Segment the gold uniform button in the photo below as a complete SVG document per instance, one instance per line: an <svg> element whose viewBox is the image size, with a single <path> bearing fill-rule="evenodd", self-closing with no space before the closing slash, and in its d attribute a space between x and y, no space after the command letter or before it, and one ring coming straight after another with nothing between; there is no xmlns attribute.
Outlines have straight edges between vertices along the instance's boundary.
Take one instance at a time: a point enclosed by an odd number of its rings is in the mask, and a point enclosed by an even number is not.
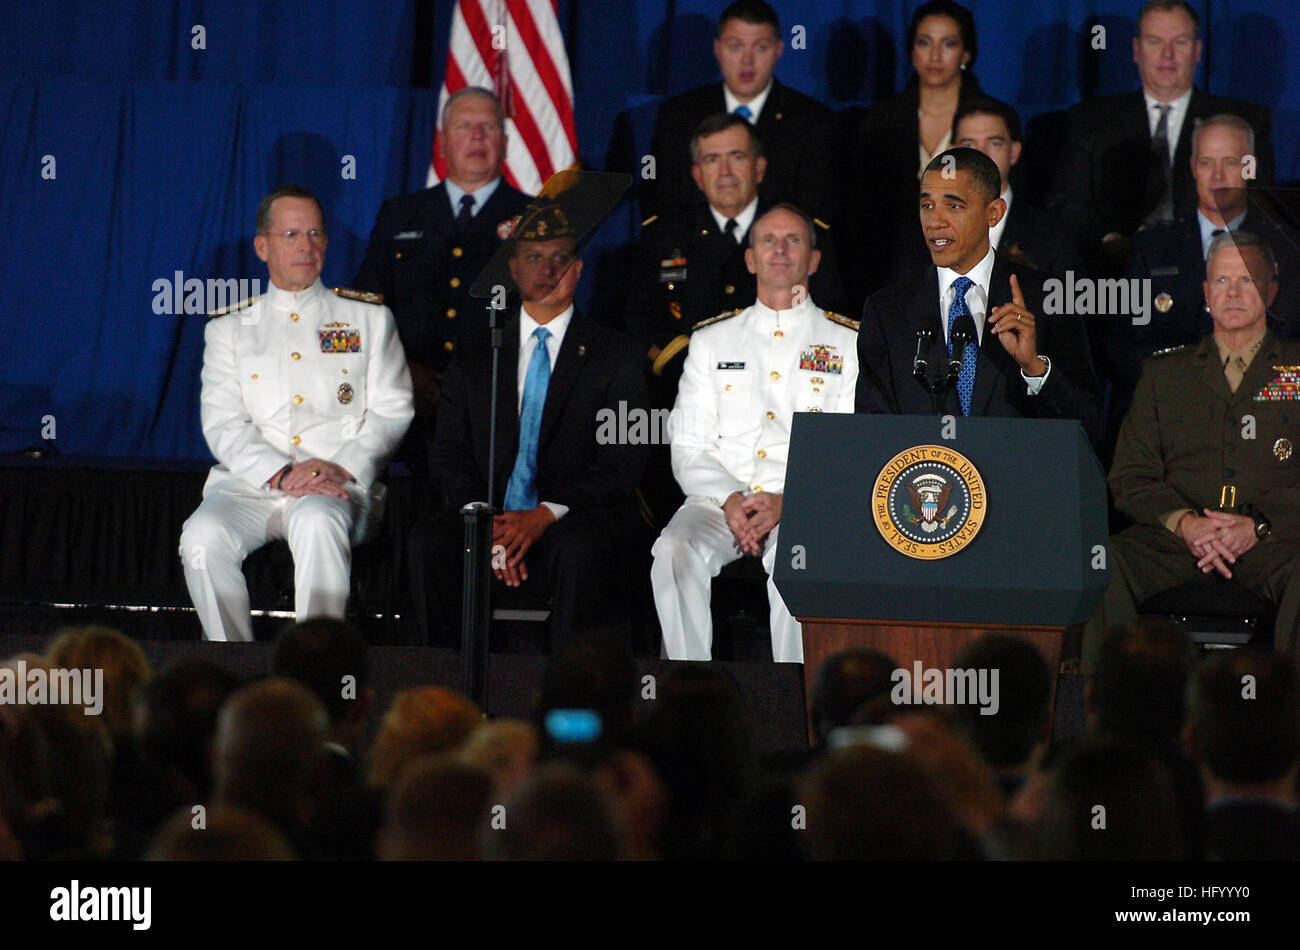
<svg viewBox="0 0 1300 950"><path fill-rule="evenodd" d="M294 435L291 440L292 444L299 445L302 440L300 435Z"/></svg>
<svg viewBox="0 0 1300 950"><path fill-rule="evenodd" d="M450 286L453 288L458 288L460 285L460 279L457 277L452 277L449 282Z"/></svg>
<svg viewBox="0 0 1300 950"><path fill-rule="evenodd" d="M291 359L295 361L300 360L301 356L299 352L296 351L291 353Z"/></svg>
<svg viewBox="0 0 1300 950"><path fill-rule="evenodd" d="M458 258L462 256L463 252L462 248L458 247L454 247L451 252L454 257Z"/></svg>
<svg viewBox="0 0 1300 950"><path fill-rule="evenodd" d="M760 492L763 490L761 485L754 485L752 491L755 492Z"/></svg>
<svg viewBox="0 0 1300 950"><path fill-rule="evenodd" d="M401 251L395 253L395 259L402 259L403 255Z"/></svg>
<svg viewBox="0 0 1300 950"><path fill-rule="evenodd" d="M731 391L732 389L732 385L727 383L724 387L725 392L726 391Z"/></svg>
<svg viewBox="0 0 1300 950"><path fill-rule="evenodd" d="M724 289L726 294L730 295L735 292L735 285L727 284Z"/></svg>
<svg viewBox="0 0 1300 950"><path fill-rule="evenodd" d="M340 371L342 375L347 375L349 371L345 368Z"/></svg>
<svg viewBox="0 0 1300 950"><path fill-rule="evenodd" d="M778 338L782 338L784 336L783 331L778 329L774 333L774 337Z"/></svg>
<svg viewBox="0 0 1300 950"><path fill-rule="evenodd" d="M455 308L449 308L446 312L446 317L449 319L453 319L457 316L457 312Z"/></svg>
<svg viewBox="0 0 1300 950"><path fill-rule="evenodd" d="M757 450L757 456L761 459L766 457L767 453L762 449Z"/></svg>
<svg viewBox="0 0 1300 950"><path fill-rule="evenodd" d="M773 371L769 374L772 380L779 380L781 374L777 371Z"/></svg>
<svg viewBox="0 0 1300 950"><path fill-rule="evenodd" d="M258 380L259 377L257 373L253 373L250 378L254 381Z"/></svg>
<svg viewBox="0 0 1300 950"><path fill-rule="evenodd" d="M775 413L771 411L767 411L766 415L768 419L775 419Z"/></svg>
<svg viewBox="0 0 1300 950"><path fill-rule="evenodd" d="M671 282L667 285L667 290L671 291L675 289L675 284Z"/></svg>
<svg viewBox="0 0 1300 950"><path fill-rule="evenodd" d="M454 347L454 343L451 341L446 341L443 345L444 350L448 352L453 351Z"/></svg>
<svg viewBox="0 0 1300 950"><path fill-rule="evenodd" d="M294 396L293 401L295 405L301 404L303 401L303 397L300 393Z"/></svg>
<svg viewBox="0 0 1300 950"><path fill-rule="evenodd" d="M291 321L296 322L300 321L300 315L297 313L291 313Z"/></svg>

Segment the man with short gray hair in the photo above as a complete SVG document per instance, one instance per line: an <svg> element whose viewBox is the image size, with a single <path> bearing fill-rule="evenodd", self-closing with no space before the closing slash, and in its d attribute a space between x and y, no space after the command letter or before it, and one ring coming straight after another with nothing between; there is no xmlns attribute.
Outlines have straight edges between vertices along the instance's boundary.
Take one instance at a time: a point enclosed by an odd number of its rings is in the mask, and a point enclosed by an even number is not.
<svg viewBox="0 0 1300 950"><path fill-rule="evenodd" d="M1278 291L1270 248L1249 232L1233 231L1217 236L1210 244L1204 292L1214 331L1197 343L1153 354L1144 364L1132 405L1121 427L1109 479L1117 509L1136 523L1110 539L1110 581L1101 606L1085 629L1084 672L1090 672L1103 633L1112 627L1136 624L1138 605L1154 594L1214 575L1231 580L1278 606L1273 640L1280 651L1294 655L1300 623L1300 578L1296 578L1300 539L1300 462L1296 452L1300 345L1278 340L1266 326L1266 310Z"/></svg>

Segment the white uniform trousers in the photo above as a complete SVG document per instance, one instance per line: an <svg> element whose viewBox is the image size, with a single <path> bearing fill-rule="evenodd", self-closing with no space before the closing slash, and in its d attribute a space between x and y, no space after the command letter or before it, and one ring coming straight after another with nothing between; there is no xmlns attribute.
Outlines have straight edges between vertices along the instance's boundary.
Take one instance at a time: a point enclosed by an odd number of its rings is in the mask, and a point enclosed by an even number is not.
<svg viewBox="0 0 1300 950"><path fill-rule="evenodd" d="M711 660L712 622L710 610L711 582L726 565L742 557L721 508L709 500L688 498L673 516L653 546L651 576L654 599L669 660ZM761 562L768 574L767 587L774 661L799 663L803 661L801 625L790 615L772 579L777 550L779 525L768 536Z"/></svg>
<svg viewBox="0 0 1300 950"><path fill-rule="evenodd" d="M353 502L322 495L309 495L298 498L282 493L241 493L209 488L202 502L182 527L180 550L186 582L207 640L252 641L249 596L241 565L248 555L272 540L285 538L293 556L295 577L295 608L298 621L317 616L343 618L350 589L351 546L349 537L354 517Z"/></svg>

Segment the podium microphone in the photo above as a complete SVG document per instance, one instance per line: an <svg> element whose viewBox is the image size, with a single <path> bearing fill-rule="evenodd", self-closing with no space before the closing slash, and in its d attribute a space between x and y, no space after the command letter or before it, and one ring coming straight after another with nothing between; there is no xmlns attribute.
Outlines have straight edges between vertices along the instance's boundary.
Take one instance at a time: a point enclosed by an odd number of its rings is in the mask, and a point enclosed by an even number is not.
<svg viewBox="0 0 1300 950"><path fill-rule="evenodd" d="M953 327L951 341L952 345L947 378L944 383L950 388L955 386L963 367L967 347L977 339L973 319L969 316L964 316L957 320Z"/></svg>
<svg viewBox="0 0 1300 950"><path fill-rule="evenodd" d="M929 392L930 388L928 376L928 365L925 356L930 347L933 334L933 330L926 328L917 329L917 343L913 363L913 375Z"/></svg>

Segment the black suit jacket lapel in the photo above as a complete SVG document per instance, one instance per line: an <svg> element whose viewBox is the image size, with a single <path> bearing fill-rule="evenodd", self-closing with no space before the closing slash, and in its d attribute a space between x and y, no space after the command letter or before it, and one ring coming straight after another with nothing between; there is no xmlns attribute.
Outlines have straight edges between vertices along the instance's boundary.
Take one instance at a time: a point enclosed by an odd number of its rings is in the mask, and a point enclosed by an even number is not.
<svg viewBox="0 0 1300 950"><path fill-rule="evenodd" d="M519 398L518 371L520 343L520 320L517 311L504 327L500 357L497 411L497 449L496 464L497 474L496 485L498 493L503 493L514 464L518 449L519 429ZM489 408L484 405L483 409L485 416Z"/></svg>
<svg viewBox="0 0 1300 950"><path fill-rule="evenodd" d="M1009 368L1010 357L1003 345L989 330L992 309L1012 300L1009 277L1011 269L1002 256L995 253L995 261L987 291L986 312L980 347L981 358L978 364L972 401L972 415L987 415L989 406L998 387L1005 384L1002 380L1010 373L1018 373L1018 368L1014 364Z"/></svg>
<svg viewBox="0 0 1300 950"><path fill-rule="evenodd" d="M563 340L551 377L544 409L539 440L539 445L546 445L562 414L566 400L585 364L590 336L589 328L575 310Z"/></svg>

